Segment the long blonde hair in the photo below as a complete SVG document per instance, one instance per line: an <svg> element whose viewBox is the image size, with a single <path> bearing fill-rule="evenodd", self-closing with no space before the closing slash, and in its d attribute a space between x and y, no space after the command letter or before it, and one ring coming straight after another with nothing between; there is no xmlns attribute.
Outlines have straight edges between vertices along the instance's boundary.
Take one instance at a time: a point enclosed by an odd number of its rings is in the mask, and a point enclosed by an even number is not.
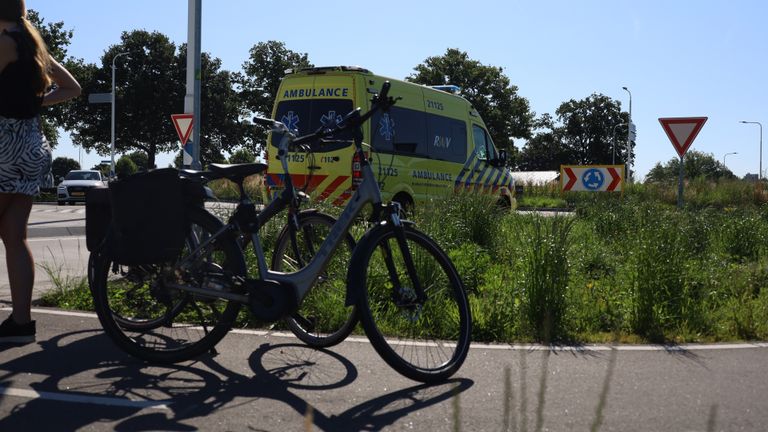
<svg viewBox="0 0 768 432"><path fill-rule="evenodd" d="M24 0L0 0L0 19L16 22L20 26L22 35L22 42L31 54L33 61L33 75L31 78L36 93L42 95L49 88L52 83L50 75L50 56L46 45L40 33L27 18L27 14Z"/></svg>

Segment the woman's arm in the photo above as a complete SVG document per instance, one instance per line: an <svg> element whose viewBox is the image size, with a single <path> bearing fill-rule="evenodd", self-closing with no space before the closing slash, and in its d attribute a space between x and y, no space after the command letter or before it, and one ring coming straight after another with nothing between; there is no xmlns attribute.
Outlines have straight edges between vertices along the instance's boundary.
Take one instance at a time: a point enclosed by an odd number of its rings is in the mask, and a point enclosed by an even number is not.
<svg viewBox="0 0 768 432"><path fill-rule="evenodd" d="M51 57L50 63L52 80L56 83L56 88L45 95L43 99L42 105L45 106L51 105L69 100L78 96L81 94L81 87L74 77L61 65Z"/></svg>

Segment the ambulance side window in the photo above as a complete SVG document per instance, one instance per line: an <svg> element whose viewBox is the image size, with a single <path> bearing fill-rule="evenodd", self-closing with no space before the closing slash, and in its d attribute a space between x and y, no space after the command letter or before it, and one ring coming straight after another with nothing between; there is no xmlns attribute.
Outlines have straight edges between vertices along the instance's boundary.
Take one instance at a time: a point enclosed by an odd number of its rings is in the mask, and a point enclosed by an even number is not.
<svg viewBox="0 0 768 432"><path fill-rule="evenodd" d="M465 122L447 117L433 114L427 114L427 124L428 148L429 158L439 160L461 163L466 162L467 146L467 135Z"/></svg>
<svg viewBox="0 0 768 432"><path fill-rule="evenodd" d="M397 154L416 155L426 155L427 151L424 113L419 111L405 108L393 107L386 113L378 113L371 118L371 139L374 149L379 152L393 152Z"/></svg>
<svg viewBox="0 0 768 432"><path fill-rule="evenodd" d="M490 140L485 130L480 127L476 125L473 125L473 136L476 152L477 158L483 160L488 160L489 156L489 151L488 151Z"/></svg>

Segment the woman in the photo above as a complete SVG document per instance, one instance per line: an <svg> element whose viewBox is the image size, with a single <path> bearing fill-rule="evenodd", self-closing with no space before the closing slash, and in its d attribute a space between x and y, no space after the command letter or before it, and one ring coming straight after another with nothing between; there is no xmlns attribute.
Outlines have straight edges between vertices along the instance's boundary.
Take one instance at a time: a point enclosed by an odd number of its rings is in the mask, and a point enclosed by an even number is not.
<svg viewBox="0 0 768 432"><path fill-rule="evenodd" d="M39 193L40 185L50 180L51 149L42 133L39 116L42 106L63 102L80 94L80 86L67 70L51 58L39 33L27 19L24 0L0 0L0 236L5 246L7 267L13 307L12 313L0 326L0 342L26 343L35 341L35 321L31 321L31 302L34 277L34 263L26 241L27 224L32 205L32 197Z"/></svg>

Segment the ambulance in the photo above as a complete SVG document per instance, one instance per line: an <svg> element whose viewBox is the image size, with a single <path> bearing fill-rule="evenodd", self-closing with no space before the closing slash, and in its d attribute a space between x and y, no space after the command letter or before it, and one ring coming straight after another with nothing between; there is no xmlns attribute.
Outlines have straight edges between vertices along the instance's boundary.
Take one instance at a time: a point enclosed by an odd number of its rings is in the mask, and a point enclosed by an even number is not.
<svg viewBox="0 0 768 432"><path fill-rule="evenodd" d="M406 207L423 204L431 199L453 193L462 192L494 195L502 207L515 208L514 181L506 165L506 153L496 149L480 116L467 100L455 94L459 89L454 86L431 87L378 76L360 67L337 66L308 68L288 73L281 82L272 115L300 136L337 123L349 112L358 106L367 111L372 95L388 80L391 84L389 95L399 100L387 113L377 113L363 126L364 142L369 148L369 159L378 179L384 201L397 201ZM312 154L293 152L288 155L293 184L317 199L341 206L350 198L361 179L360 162L355 160L351 137L343 137L315 148ZM274 134L268 137L267 153L268 165L266 181L269 193L273 196L281 190L283 174L280 162L276 156L280 137Z"/></svg>

